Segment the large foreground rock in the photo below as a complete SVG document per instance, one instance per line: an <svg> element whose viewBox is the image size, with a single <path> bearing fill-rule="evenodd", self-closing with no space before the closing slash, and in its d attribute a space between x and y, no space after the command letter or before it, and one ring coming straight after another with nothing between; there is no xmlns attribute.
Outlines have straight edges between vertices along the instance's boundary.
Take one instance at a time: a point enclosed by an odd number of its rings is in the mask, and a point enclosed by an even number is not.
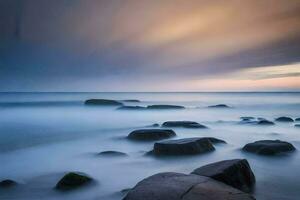
<svg viewBox="0 0 300 200"><path fill-rule="evenodd" d="M236 159L232 160L227 160L214 163L203 166L194 170L192 173L193 174L209 177L222 182L236 188L245 192L249 192L252 190L255 183L255 177L253 173L247 160L243 159Z"/></svg>
<svg viewBox="0 0 300 200"><path fill-rule="evenodd" d="M260 140L262 141L257 141L252 143L246 144L243 148L244 151L246 151L258 154L267 155L273 155L278 154L283 152L287 152L294 151L295 149L295 147L290 143L278 140Z"/></svg>
<svg viewBox="0 0 300 200"><path fill-rule="evenodd" d="M133 131L126 137L129 139L134 140L138 140L151 141L164 139L176 136L176 134L173 130L169 129L141 129Z"/></svg>
<svg viewBox="0 0 300 200"><path fill-rule="evenodd" d="M172 105L149 105L148 104L147 109L182 109L186 108L184 106Z"/></svg>
<svg viewBox="0 0 300 200"><path fill-rule="evenodd" d="M186 174L167 172L169 173L160 173L149 177L145 179L140 182L131 190L127 194L124 200L226 200L253 200L254 198L250 195L238 190L223 183L214 180L210 178L196 175L186 175Z"/></svg>
<svg viewBox="0 0 300 200"><path fill-rule="evenodd" d="M203 125L193 121L167 121L163 123L162 126L167 127L176 127L191 128L207 128L207 127Z"/></svg>
<svg viewBox="0 0 300 200"><path fill-rule="evenodd" d="M86 100L85 103L87 105L92 105L107 106L121 106L124 104L120 102L115 100L103 99L88 99L90 100Z"/></svg>
<svg viewBox="0 0 300 200"><path fill-rule="evenodd" d="M156 155L186 155L199 154L215 150L215 149L210 140L206 138L187 138L185 139L169 140L160 142L156 142L154 145L153 153Z"/></svg>
<svg viewBox="0 0 300 200"><path fill-rule="evenodd" d="M57 183L55 187L57 190L61 190L63 191L67 190L71 190L79 188L83 186L85 186L93 182L93 179L87 175L79 172L72 172L68 173Z"/></svg>

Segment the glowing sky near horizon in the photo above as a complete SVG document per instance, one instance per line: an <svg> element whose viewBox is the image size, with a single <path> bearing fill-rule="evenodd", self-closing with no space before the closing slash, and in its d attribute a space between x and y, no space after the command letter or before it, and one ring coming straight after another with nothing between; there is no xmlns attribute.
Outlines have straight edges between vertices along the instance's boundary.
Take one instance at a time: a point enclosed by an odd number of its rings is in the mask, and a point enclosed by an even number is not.
<svg viewBox="0 0 300 200"><path fill-rule="evenodd" d="M38 1L32 0L2 0L0 4L0 91L250 91L300 90L300 0L243 0L192 0L188 1L176 0L114 0L110 1L100 0L42 0Z"/></svg>

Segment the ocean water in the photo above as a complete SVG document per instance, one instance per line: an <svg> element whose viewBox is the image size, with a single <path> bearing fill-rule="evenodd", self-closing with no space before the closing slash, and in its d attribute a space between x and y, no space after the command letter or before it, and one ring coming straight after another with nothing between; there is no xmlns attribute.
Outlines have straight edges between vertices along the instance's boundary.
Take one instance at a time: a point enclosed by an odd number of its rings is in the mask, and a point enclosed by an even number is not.
<svg viewBox="0 0 300 200"><path fill-rule="evenodd" d="M123 195L120 191L132 187L142 179L159 172L178 172L189 173L196 168L209 163L227 159L240 158L247 158L255 174L257 182L253 194L258 200L295 200L300 198L300 155L298 151L284 155L272 157L261 156L243 152L240 149L247 143L263 139L278 139L290 142L300 151L300 128L293 127L295 123L278 123L274 126L268 126L242 125L238 123L241 116L262 117L271 120L281 116L300 117L300 93L0 93L0 179L12 179L20 182L18 186L8 189L0 189L0 200L14 199L75 200L115 200L122 199ZM162 158L144 156L144 153L152 149L153 142L136 142L128 141L125 137L133 130L146 127L154 123L162 123L168 120L187 120L196 121L209 127L207 130L174 128L179 138L210 136L225 140L228 144L216 145L216 151L202 155ZM130 99L139 99L141 103L124 103L130 105L170 104L187 106L185 110L138 110L134 111L118 110L114 107L107 107L85 106L83 101L90 98L103 98L119 100ZM62 193L53 189L57 181L68 171L78 171L86 173L96 179L97 183L89 187L66 193ZM106 150L113 150L125 152L130 156L124 158L102 157L95 156L95 154ZM212 109L206 107L215 104L226 104L234 108L228 109Z"/></svg>

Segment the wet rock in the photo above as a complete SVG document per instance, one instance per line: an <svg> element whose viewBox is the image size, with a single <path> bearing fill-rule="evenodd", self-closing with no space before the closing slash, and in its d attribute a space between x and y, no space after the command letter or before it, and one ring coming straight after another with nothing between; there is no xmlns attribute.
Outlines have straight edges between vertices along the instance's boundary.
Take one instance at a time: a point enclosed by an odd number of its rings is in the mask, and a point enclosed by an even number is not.
<svg viewBox="0 0 300 200"><path fill-rule="evenodd" d="M189 175L178 173L166 172L168 173L162 173L156 174L145 179L141 181L131 190L128 193L123 200L225 200L253 200L254 198L250 195L238 190L223 183L219 182L207 177L195 175Z"/></svg>
<svg viewBox="0 0 300 200"><path fill-rule="evenodd" d="M280 118L276 118L275 121L282 122L294 122L294 120L292 118L288 117L278 117Z"/></svg>
<svg viewBox="0 0 300 200"><path fill-rule="evenodd" d="M121 110L145 110L146 108L147 107L137 106L122 106L116 109Z"/></svg>
<svg viewBox="0 0 300 200"><path fill-rule="evenodd" d="M255 124L260 125L275 125L275 123L271 121L264 119L263 119L259 121Z"/></svg>
<svg viewBox="0 0 300 200"><path fill-rule="evenodd" d="M9 179L4 180L0 181L0 188L7 188L17 185L17 182L14 181Z"/></svg>
<svg viewBox="0 0 300 200"><path fill-rule="evenodd" d="M201 137L201 139L207 139L213 144L222 143L226 144L227 143L223 140L217 138L211 137Z"/></svg>
<svg viewBox="0 0 300 200"><path fill-rule="evenodd" d="M115 100L103 99L88 99L90 100L86 100L85 103L87 105L92 105L107 106L120 106L124 104L120 102Z"/></svg>
<svg viewBox="0 0 300 200"><path fill-rule="evenodd" d="M284 141L276 140L261 140L252 143L246 144L243 148L244 151L250 152L263 155L273 155L285 152L295 151L295 147L290 143Z"/></svg>
<svg viewBox="0 0 300 200"><path fill-rule="evenodd" d="M163 127L175 127L190 128L207 128L207 127L203 125L196 122L190 121L167 121L162 124Z"/></svg>
<svg viewBox="0 0 300 200"><path fill-rule="evenodd" d="M147 109L182 109L186 108L184 106L172 105L149 105L148 104Z"/></svg>
<svg viewBox="0 0 300 200"><path fill-rule="evenodd" d="M209 108L229 108L231 107L225 104L216 104L218 105L213 105L207 107Z"/></svg>
<svg viewBox="0 0 300 200"><path fill-rule="evenodd" d="M135 140L151 141L165 139L176 136L176 134L173 130L169 129L140 129L138 130L132 131L127 137L128 139Z"/></svg>
<svg viewBox="0 0 300 200"><path fill-rule="evenodd" d="M63 191L67 190L71 190L79 188L87 185L93 182L93 179L87 175L79 172L70 172L63 176L60 181L56 184L55 188L58 190L62 190Z"/></svg>
<svg viewBox="0 0 300 200"><path fill-rule="evenodd" d="M226 160L206 165L194 170L192 173L197 175L209 177L218 181L222 182L245 192L249 192L252 190L255 183L255 177L253 173L247 160L245 159L235 159L233 160Z"/></svg>
<svg viewBox="0 0 300 200"><path fill-rule="evenodd" d="M122 152L116 151L104 151L97 154L99 156L116 157L124 157L128 156L127 154Z"/></svg>
<svg viewBox="0 0 300 200"><path fill-rule="evenodd" d="M184 139L170 140L160 142L156 142L154 145L153 152L154 155L188 155L199 154L212 151L215 150L215 149L211 142L206 138L188 138Z"/></svg>

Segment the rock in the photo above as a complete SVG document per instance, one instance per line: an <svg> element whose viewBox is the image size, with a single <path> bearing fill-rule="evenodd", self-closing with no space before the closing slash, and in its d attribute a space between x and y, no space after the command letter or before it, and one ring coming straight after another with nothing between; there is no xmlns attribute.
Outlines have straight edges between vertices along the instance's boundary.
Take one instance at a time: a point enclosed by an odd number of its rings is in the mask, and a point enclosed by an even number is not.
<svg viewBox="0 0 300 200"><path fill-rule="evenodd" d="M294 151L295 149L295 147L291 144L290 143L278 140L261 140L252 143L246 144L243 148L244 151L246 151L258 154L265 155L273 155L278 154L283 152L287 152Z"/></svg>
<svg viewBox="0 0 300 200"><path fill-rule="evenodd" d="M252 196L227 185L223 183L219 182L207 177L195 175L189 175L178 173L166 172L168 173L162 173L156 174L145 179L141 181L131 190L127 194L123 200L225 200L255 200Z"/></svg>
<svg viewBox="0 0 300 200"><path fill-rule="evenodd" d="M207 128L207 127L203 125L196 122L190 121L167 121L162 124L162 126L167 127L176 127L191 128Z"/></svg>
<svg viewBox="0 0 300 200"><path fill-rule="evenodd" d="M249 116L244 116L239 118L242 120L254 120L256 118Z"/></svg>
<svg viewBox="0 0 300 200"><path fill-rule="evenodd" d="M176 136L176 134L173 130L169 129L140 129L138 130L132 131L127 137L128 139L137 140L151 141L164 139Z"/></svg>
<svg viewBox="0 0 300 200"><path fill-rule="evenodd" d="M186 108L184 106L172 105L149 105L148 104L147 109L182 109Z"/></svg>
<svg viewBox="0 0 300 200"><path fill-rule="evenodd" d="M294 126L298 128L300 128L300 124L295 124Z"/></svg>
<svg viewBox="0 0 300 200"><path fill-rule="evenodd" d="M128 193L132 188L127 188L122 190L121 189L121 194L125 194L124 195Z"/></svg>
<svg viewBox="0 0 300 200"><path fill-rule="evenodd" d="M123 157L128 156L127 154L122 152L116 151L104 151L99 153L96 155L101 156L116 157Z"/></svg>
<svg viewBox="0 0 300 200"><path fill-rule="evenodd" d="M116 109L121 110L142 110L146 109L146 107L138 106L122 106Z"/></svg>
<svg viewBox="0 0 300 200"><path fill-rule="evenodd" d="M125 99L127 100L123 100L121 101L126 102L139 103L140 101L141 100L134 99Z"/></svg>
<svg viewBox="0 0 300 200"><path fill-rule="evenodd" d="M275 121L282 122L294 122L294 120L292 118L288 117L278 117L280 118L276 118Z"/></svg>
<svg viewBox="0 0 300 200"><path fill-rule="evenodd" d="M271 121L263 119L259 121L255 124L260 125L275 125L275 123Z"/></svg>
<svg viewBox="0 0 300 200"><path fill-rule="evenodd" d="M216 104L218 105L213 105L207 107L209 108L230 108L228 105L224 104Z"/></svg>
<svg viewBox="0 0 300 200"><path fill-rule="evenodd" d="M156 142L154 145L153 152L154 155L188 155L199 154L212 151L215 150L215 149L211 142L206 138L188 138L184 139L170 140L160 142Z"/></svg>
<svg viewBox="0 0 300 200"><path fill-rule="evenodd" d="M89 184L94 180L90 177L82 173L76 172L71 172L64 175L64 177L56 184L55 188L58 190L63 190L61 191L76 189Z"/></svg>
<svg viewBox="0 0 300 200"><path fill-rule="evenodd" d="M90 100L86 100L85 103L87 105L92 105L107 106L120 106L124 104L120 102L115 100L103 99L88 99Z"/></svg>
<svg viewBox="0 0 300 200"><path fill-rule="evenodd" d="M300 118L296 118L295 121L300 121Z"/></svg>
<svg viewBox="0 0 300 200"><path fill-rule="evenodd" d="M221 143L225 143L225 144L227 143L223 140L217 138L211 137L202 137L202 139L207 139L213 144Z"/></svg>
<svg viewBox="0 0 300 200"><path fill-rule="evenodd" d="M0 181L0 188L6 188L11 187L17 185L17 182L14 181L9 179L4 180Z"/></svg>
<svg viewBox="0 0 300 200"><path fill-rule="evenodd" d="M240 190L246 192L251 192L255 183L255 177L253 173L247 160L245 159L235 159L233 160L226 160L206 165L194 170L192 173L197 175L209 177L218 181L222 182Z"/></svg>

